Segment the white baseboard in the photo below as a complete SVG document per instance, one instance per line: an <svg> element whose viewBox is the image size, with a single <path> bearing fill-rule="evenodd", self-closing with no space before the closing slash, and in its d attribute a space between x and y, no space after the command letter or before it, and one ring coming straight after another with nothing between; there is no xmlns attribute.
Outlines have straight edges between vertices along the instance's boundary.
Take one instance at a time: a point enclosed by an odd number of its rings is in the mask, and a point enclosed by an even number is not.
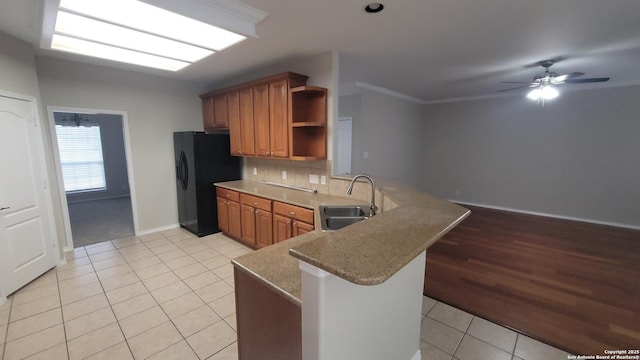
<svg viewBox="0 0 640 360"><path fill-rule="evenodd" d="M411 359L412 360L420 360L422 359L421 355L421 351L419 350L417 350L417 351ZM428 360L427 358L426 360Z"/></svg>
<svg viewBox="0 0 640 360"><path fill-rule="evenodd" d="M181 226L178 224L171 224L173 225L162 226L164 227L159 227L151 229L144 230L139 232L136 236L139 236L153 233L172 229L178 228Z"/></svg>
<svg viewBox="0 0 640 360"><path fill-rule="evenodd" d="M141 231L137 234L135 234L135 236L139 236L148 234L172 229L178 228L181 226L178 224L171 224L173 225L169 225ZM64 247L63 251L66 252L70 252L74 250L73 248ZM65 264L61 263L57 266L61 266ZM63 261L66 263L66 260Z"/></svg>
<svg viewBox="0 0 640 360"><path fill-rule="evenodd" d="M620 223L602 221L577 217L566 216L562 215L531 211L524 210L505 207L482 204L474 203L451 199L447 199L448 201L462 205L465 205L481 207L498 210L513 212L532 215L541 216L560 219L584 222L596 224L625 228L636 230L640 230L640 226L636 225Z"/></svg>

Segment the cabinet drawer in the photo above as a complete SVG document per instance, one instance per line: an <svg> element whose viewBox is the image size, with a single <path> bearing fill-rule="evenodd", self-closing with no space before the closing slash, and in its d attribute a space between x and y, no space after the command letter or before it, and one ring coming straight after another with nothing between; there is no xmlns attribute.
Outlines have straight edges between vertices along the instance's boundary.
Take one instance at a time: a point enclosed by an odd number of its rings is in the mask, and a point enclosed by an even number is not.
<svg viewBox="0 0 640 360"><path fill-rule="evenodd" d="M266 199L246 194L242 193L240 195L240 203L257 208L266 211L271 212L271 201Z"/></svg>
<svg viewBox="0 0 640 360"><path fill-rule="evenodd" d="M216 188L217 196L222 198L225 199L237 202L241 201L240 200L239 193L234 191L218 187Z"/></svg>
<svg viewBox="0 0 640 360"><path fill-rule="evenodd" d="M276 213L293 218L297 220L305 222L310 224L314 224L314 214L313 210L308 209L296 206L278 202L273 202L273 212Z"/></svg>

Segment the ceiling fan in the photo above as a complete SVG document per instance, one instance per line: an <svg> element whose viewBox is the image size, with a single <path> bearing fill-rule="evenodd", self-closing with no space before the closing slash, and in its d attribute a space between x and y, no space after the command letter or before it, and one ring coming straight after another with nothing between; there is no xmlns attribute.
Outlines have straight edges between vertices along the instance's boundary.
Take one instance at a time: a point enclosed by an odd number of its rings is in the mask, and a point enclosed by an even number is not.
<svg viewBox="0 0 640 360"><path fill-rule="evenodd" d="M535 75L532 82L525 82L503 81L503 83L512 84L527 84L516 87L500 90L497 92L503 92L526 88L532 88L534 89L527 94L527 97L533 100L551 100L559 95L558 91L553 87L559 85L598 82L604 82L609 80L609 77L591 78L578 78L586 74L579 72L574 72L560 75L560 74L550 71L549 68L554 64L554 60L544 60L539 63L545 70L545 72L540 74Z"/></svg>

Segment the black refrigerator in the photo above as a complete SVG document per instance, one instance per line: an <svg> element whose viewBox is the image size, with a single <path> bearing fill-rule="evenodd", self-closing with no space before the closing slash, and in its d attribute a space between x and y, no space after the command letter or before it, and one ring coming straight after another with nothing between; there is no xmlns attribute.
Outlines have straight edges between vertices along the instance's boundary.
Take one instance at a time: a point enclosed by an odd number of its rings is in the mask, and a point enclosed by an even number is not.
<svg viewBox="0 0 640 360"><path fill-rule="evenodd" d="M179 220L180 226L201 237L220 231L218 225L215 182L237 180L241 179L241 167L240 158L230 156L230 139L228 134L207 134L203 132L174 132L174 142Z"/></svg>

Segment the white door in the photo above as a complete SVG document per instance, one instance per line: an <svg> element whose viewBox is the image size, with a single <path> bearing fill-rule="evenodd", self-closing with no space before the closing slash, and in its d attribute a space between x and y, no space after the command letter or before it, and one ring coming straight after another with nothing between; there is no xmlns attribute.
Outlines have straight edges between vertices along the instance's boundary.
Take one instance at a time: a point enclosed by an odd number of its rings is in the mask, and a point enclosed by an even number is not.
<svg viewBox="0 0 640 360"><path fill-rule="evenodd" d="M337 160L337 164L335 174L351 174L352 136L352 117L347 118L338 118L337 135L337 142L338 146L337 153L338 153Z"/></svg>
<svg viewBox="0 0 640 360"><path fill-rule="evenodd" d="M57 261L54 252L55 238L51 225L51 215L46 196L46 185L43 170L44 166L41 137L31 101L0 96L0 210L0 297L7 296L53 267Z"/></svg>

